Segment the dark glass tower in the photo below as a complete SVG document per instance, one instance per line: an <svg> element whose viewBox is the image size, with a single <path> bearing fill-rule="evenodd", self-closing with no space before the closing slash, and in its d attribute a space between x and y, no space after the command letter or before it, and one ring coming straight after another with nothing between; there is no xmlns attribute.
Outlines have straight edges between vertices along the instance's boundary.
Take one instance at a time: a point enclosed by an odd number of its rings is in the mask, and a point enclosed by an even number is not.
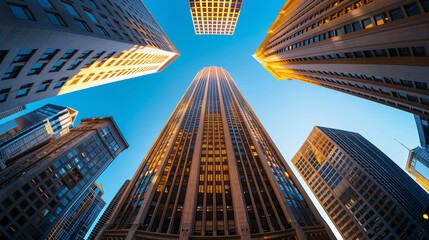
<svg viewBox="0 0 429 240"><path fill-rule="evenodd" d="M429 223L423 219L422 215L429 204L429 195L394 162L366 139L357 133L322 127L315 127L292 161L295 166L331 219L344 239L416 239L428 239Z"/></svg>
<svg viewBox="0 0 429 240"><path fill-rule="evenodd" d="M135 174L113 215L102 230L102 239L158 239L162 238L181 239L248 239L252 238L279 239L333 239L332 234L300 185L278 150L240 92L229 74L221 68L209 67L198 73Z"/></svg>
<svg viewBox="0 0 429 240"><path fill-rule="evenodd" d="M79 240L84 239L87 232L105 205L105 201L101 198L104 193L102 186L96 182L88 188L76 202L65 215L55 226L48 236L48 240Z"/></svg>

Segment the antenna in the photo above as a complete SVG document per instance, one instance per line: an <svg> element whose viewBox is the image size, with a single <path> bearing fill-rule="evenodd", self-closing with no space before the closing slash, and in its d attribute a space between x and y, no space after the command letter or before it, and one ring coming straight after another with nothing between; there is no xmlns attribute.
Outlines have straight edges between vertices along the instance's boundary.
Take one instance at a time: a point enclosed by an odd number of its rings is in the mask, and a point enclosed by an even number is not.
<svg viewBox="0 0 429 240"><path fill-rule="evenodd" d="M395 138L393 139L396 141L409 151L411 150L401 142Z"/></svg>

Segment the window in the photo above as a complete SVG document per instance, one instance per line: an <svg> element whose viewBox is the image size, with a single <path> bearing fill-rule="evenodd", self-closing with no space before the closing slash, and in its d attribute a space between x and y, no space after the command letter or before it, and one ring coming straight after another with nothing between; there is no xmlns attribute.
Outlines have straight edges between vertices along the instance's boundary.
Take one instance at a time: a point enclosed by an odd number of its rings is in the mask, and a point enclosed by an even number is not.
<svg viewBox="0 0 429 240"><path fill-rule="evenodd" d="M93 14L89 11L85 10L85 12L90 19L95 23L100 23L98 21Z"/></svg>
<svg viewBox="0 0 429 240"><path fill-rule="evenodd" d="M414 56L426 56L425 48L423 47L412 47L412 49Z"/></svg>
<svg viewBox="0 0 429 240"><path fill-rule="evenodd" d="M57 14L49 12L46 12L46 13L48 16L51 22L56 25L61 26L67 26L67 25L61 16Z"/></svg>
<svg viewBox="0 0 429 240"><path fill-rule="evenodd" d="M391 57L395 57L399 56L399 55L396 49L395 48L391 48L389 49L388 50L388 51Z"/></svg>
<svg viewBox="0 0 429 240"><path fill-rule="evenodd" d="M342 30L343 29L339 28L335 30L336 36L341 36L342 34Z"/></svg>
<svg viewBox="0 0 429 240"><path fill-rule="evenodd" d="M76 61L72 63L67 69L68 70L75 70L79 65L82 61Z"/></svg>
<svg viewBox="0 0 429 240"><path fill-rule="evenodd" d="M413 16L421 13L418 5L415 1L414 3L409 4L404 6L406 12L408 16Z"/></svg>
<svg viewBox="0 0 429 240"><path fill-rule="evenodd" d="M428 87L426 83L422 82L420 82L416 81L415 84L416 88L426 90L428 90Z"/></svg>
<svg viewBox="0 0 429 240"><path fill-rule="evenodd" d="M358 31L362 29L360 23L358 22L354 22L353 24L352 22L353 30L354 31Z"/></svg>
<svg viewBox="0 0 429 240"><path fill-rule="evenodd" d="M72 5L68 3L63 2L63 3L65 7L71 15L75 16L76 17L81 17Z"/></svg>
<svg viewBox="0 0 429 240"><path fill-rule="evenodd" d="M363 56L361 52L353 52L353 54L354 54L356 58L362 58Z"/></svg>
<svg viewBox="0 0 429 240"><path fill-rule="evenodd" d="M32 75L39 74L43 69L46 65L48 63L38 63L34 64L34 65L27 75Z"/></svg>
<svg viewBox="0 0 429 240"><path fill-rule="evenodd" d="M363 20L362 19L362 24L364 29L367 29L373 27L373 26L372 22L370 18L367 19Z"/></svg>
<svg viewBox="0 0 429 240"><path fill-rule="evenodd" d="M57 83L54 87L54 88L58 88L62 87L65 83L64 81L61 81Z"/></svg>
<svg viewBox="0 0 429 240"><path fill-rule="evenodd" d="M98 58L106 52L104 51L98 51L100 52L96 52L98 53L91 58L93 59L97 59Z"/></svg>
<svg viewBox="0 0 429 240"><path fill-rule="evenodd" d="M89 32L93 32L92 31L88 25L87 24L87 23L81 20L75 19L76 22L82 30Z"/></svg>
<svg viewBox="0 0 429 240"><path fill-rule="evenodd" d="M35 21L36 20L31 12L28 7L19 5L11 4L9 3L8 5L10 9L13 13L16 18L20 19L31 20Z"/></svg>
<svg viewBox="0 0 429 240"><path fill-rule="evenodd" d="M5 74L4 74L2 79L7 79L16 78L20 72L23 67L24 66L10 66L7 70Z"/></svg>
<svg viewBox="0 0 429 240"><path fill-rule="evenodd" d="M56 54L57 53L59 52L59 49L49 49L41 56L40 60L51 60Z"/></svg>
<svg viewBox="0 0 429 240"><path fill-rule="evenodd" d="M56 72L58 71L65 65L66 61L59 61L57 62L56 62L52 68L51 68L49 72Z"/></svg>
<svg viewBox="0 0 429 240"><path fill-rule="evenodd" d="M67 50L65 54L60 58L62 59L69 59L79 50L75 49L71 49Z"/></svg>
<svg viewBox="0 0 429 240"><path fill-rule="evenodd" d="M398 50L400 56L411 56L411 53L409 48L400 48L396 49Z"/></svg>
<svg viewBox="0 0 429 240"><path fill-rule="evenodd" d="M53 9L54 8L49 0L38 0L39 3L42 7L47 8Z"/></svg>
<svg viewBox="0 0 429 240"><path fill-rule="evenodd" d="M83 67L84 68L91 66L95 61L93 60L91 60L87 62Z"/></svg>
<svg viewBox="0 0 429 240"><path fill-rule="evenodd" d="M387 57L387 53L386 50L382 49L378 49L380 50L374 50L374 53L376 57Z"/></svg>
<svg viewBox="0 0 429 240"><path fill-rule="evenodd" d="M345 33L346 34L351 33L352 32L352 28L350 24L345 26L344 25Z"/></svg>
<svg viewBox="0 0 429 240"><path fill-rule="evenodd" d="M421 103L425 105L429 105L429 99L425 98L419 98L421 99Z"/></svg>
<svg viewBox="0 0 429 240"><path fill-rule="evenodd" d="M104 21L108 26L113 28L112 24L110 22L106 16L102 16L102 17Z"/></svg>
<svg viewBox="0 0 429 240"><path fill-rule="evenodd" d="M422 5L425 12L429 12L429 0L422 0L420 1Z"/></svg>
<svg viewBox="0 0 429 240"><path fill-rule="evenodd" d="M384 13L374 16L375 22L377 26L385 24L388 20L387 15Z"/></svg>
<svg viewBox="0 0 429 240"><path fill-rule="evenodd" d="M97 27L102 34L106 36L110 36L107 32L103 27L97 25Z"/></svg>
<svg viewBox="0 0 429 240"><path fill-rule="evenodd" d="M404 18L404 16L401 8L397 8L389 11L392 21L398 20Z"/></svg>
<svg viewBox="0 0 429 240"><path fill-rule="evenodd" d="M89 0L89 1L93 7L97 8L98 9L99 9L98 4L97 6L93 0Z"/></svg>
<svg viewBox="0 0 429 240"><path fill-rule="evenodd" d="M348 52L344 54L346 55L345 56L348 58L353 58L353 57L352 53Z"/></svg>
<svg viewBox="0 0 429 240"><path fill-rule="evenodd" d="M36 51L36 49L21 49L20 51L14 59L13 62L24 62L28 61L31 57Z"/></svg>
<svg viewBox="0 0 429 240"><path fill-rule="evenodd" d="M119 39L123 39L121 35L120 35L118 31L114 30L112 30L115 35L115 37Z"/></svg>
<svg viewBox="0 0 429 240"><path fill-rule="evenodd" d="M0 50L0 64L1 64L3 60L9 51L7 50Z"/></svg>
<svg viewBox="0 0 429 240"><path fill-rule="evenodd" d="M28 84L22 85L16 96L16 98L22 97L28 95L29 92L33 84L32 83Z"/></svg>
<svg viewBox="0 0 429 240"><path fill-rule="evenodd" d="M0 90L0 102L3 102L7 100L7 97L10 90L10 88L6 88L8 89L4 89Z"/></svg>
<svg viewBox="0 0 429 240"><path fill-rule="evenodd" d="M47 90L49 86L52 81L52 79L50 80L46 80L42 82L42 85L40 85L36 92L42 92Z"/></svg>
<svg viewBox="0 0 429 240"><path fill-rule="evenodd" d="M87 58L93 51L94 50L87 50L83 52L78 58L83 59Z"/></svg>
<svg viewBox="0 0 429 240"><path fill-rule="evenodd" d="M328 34L328 38L332 38L336 35L334 35L334 31L332 30L333 31L329 31Z"/></svg>

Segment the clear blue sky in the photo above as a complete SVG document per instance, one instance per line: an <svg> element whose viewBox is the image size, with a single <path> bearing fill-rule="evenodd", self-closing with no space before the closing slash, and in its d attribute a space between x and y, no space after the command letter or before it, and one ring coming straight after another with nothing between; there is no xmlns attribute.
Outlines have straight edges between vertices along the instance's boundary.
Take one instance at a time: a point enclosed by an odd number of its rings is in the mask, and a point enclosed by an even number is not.
<svg viewBox="0 0 429 240"><path fill-rule="evenodd" d="M404 169L408 154L407 150L393 140L397 138L410 148L419 144L415 123L411 114L373 102L331 90L297 81L278 81L271 75L251 56L256 50L266 36L266 32L277 16L286 0L255 1L245 0L242 9L234 36L196 36L193 27L188 2L184 0L176 1L154 0L143 1L181 54L182 55L162 72L80 91L33 103L28 105L28 110L33 110L49 103L70 107L79 111L78 119L96 117L113 116L130 145L110 166L97 181L102 184L105 191L104 198L108 204L124 181L131 178L182 96L198 71L207 66L220 66L229 72L258 117L282 153L288 164L295 170L290 161L315 125L342 129L360 133L378 147ZM338 237L342 239L303 181L300 181L313 201ZM299 173L294 171L300 180Z"/></svg>

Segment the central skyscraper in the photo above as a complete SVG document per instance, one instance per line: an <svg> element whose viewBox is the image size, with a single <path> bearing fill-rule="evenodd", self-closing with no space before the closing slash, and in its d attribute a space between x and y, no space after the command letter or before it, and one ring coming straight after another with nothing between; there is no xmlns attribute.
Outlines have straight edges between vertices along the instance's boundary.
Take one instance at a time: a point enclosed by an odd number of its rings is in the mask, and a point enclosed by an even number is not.
<svg viewBox="0 0 429 240"><path fill-rule="evenodd" d="M332 234L277 149L228 73L220 67L208 67L198 73L148 153L132 179L110 219L100 232L96 239L171 239L209 238L224 239L276 238L295 239L334 239Z"/></svg>

